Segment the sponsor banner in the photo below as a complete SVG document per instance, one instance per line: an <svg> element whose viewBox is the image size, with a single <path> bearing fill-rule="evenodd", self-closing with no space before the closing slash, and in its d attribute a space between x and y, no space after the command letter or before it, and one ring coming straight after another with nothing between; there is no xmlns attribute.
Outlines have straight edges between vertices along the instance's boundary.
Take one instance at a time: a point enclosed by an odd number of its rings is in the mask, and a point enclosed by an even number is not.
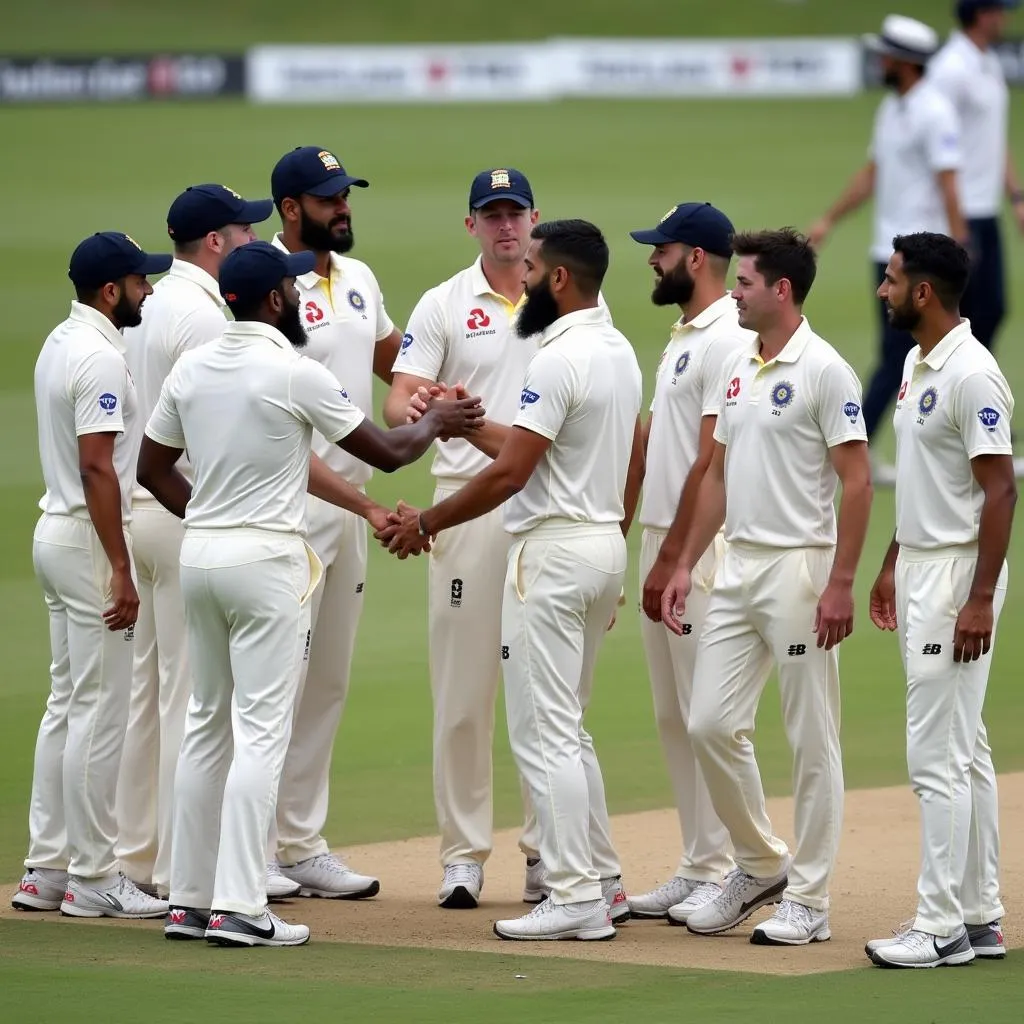
<svg viewBox="0 0 1024 1024"><path fill-rule="evenodd" d="M237 95L244 93L244 62L241 56L210 54L174 54L164 55L76 57L0 57L0 104L31 103L125 101L164 98L174 99Z"/></svg>

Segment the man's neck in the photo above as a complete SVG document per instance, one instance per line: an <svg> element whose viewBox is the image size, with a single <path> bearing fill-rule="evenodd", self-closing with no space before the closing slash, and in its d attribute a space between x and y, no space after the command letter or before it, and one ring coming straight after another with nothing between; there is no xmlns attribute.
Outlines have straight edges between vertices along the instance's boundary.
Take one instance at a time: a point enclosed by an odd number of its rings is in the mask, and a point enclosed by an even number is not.
<svg viewBox="0 0 1024 1024"><path fill-rule="evenodd" d="M558 317L559 319L572 313L598 308L600 304L597 296L590 298L581 296L572 299L560 300Z"/></svg>
<svg viewBox="0 0 1024 1024"><path fill-rule="evenodd" d="M216 281L219 273L219 260L215 254L206 251L202 251L194 255L186 255L175 253L174 260L192 265L202 270Z"/></svg>
<svg viewBox="0 0 1024 1024"><path fill-rule="evenodd" d="M902 97L911 91L921 81L923 76L918 75L914 76L908 75L901 79L896 88L898 95Z"/></svg>
<svg viewBox="0 0 1024 1024"><path fill-rule="evenodd" d="M988 50L990 45L989 41L981 29L977 26L973 26L963 30L964 36L974 44L980 51L984 52Z"/></svg>
<svg viewBox="0 0 1024 1024"><path fill-rule="evenodd" d="M723 298L728 294L722 281L710 281L708 282L695 282L694 292L690 300L680 306L684 322L690 322L700 315L713 304Z"/></svg>
<svg viewBox="0 0 1024 1024"><path fill-rule="evenodd" d="M324 278L330 278L331 264L331 253L326 251L322 252L313 250L302 242L297 232L292 232L286 226L281 233L281 240L287 250L292 253L307 251L314 251L316 261L314 269L317 274Z"/></svg>
<svg viewBox="0 0 1024 1024"><path fill-rule="evenodd" d="M767 363L776 358L790 340L802 323L802 316L798 309L782 315L776 323L759 331L760 354L763 362Z"/></svg>
<svg viewBox="0 0 1024 1024"><path fill-rule="evenodd" d="M943 312L927 319L923 318L917 327L911 332L914 339L920 346L922 355L926 356L953 330L962 322L958 314Z"/></svg>
<svg viewBox="0 0 1024 1024"><path fill-rule="evenodd" d="M492 261L483 255L481 262L481 269L487 281L494 293L502 296L514 304L518 303L523 294L523 279L525 268L522 261L510 263Z"/></svg>
<svg viewBox="0 0 1024 1024"><path fill-rule="evenodd" d="M115 319L113 313L113 307L106 308L79 300L80 304L94 311L99 315L108 320L116 330L121 331L121 325Z"/></svg>

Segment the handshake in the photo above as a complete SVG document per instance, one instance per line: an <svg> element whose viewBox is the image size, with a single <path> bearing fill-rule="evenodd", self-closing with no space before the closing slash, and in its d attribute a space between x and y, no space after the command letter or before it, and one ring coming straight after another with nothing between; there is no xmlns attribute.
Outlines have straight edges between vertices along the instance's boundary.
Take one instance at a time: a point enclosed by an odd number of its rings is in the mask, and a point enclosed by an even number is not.
<svg viewBox="0 0 1024 1024"><path fill-rule="evenodd" d="M444 431L439 436L439 440L447 441L454 437L463 437L484 426L484 411L480 398L469 396L463 384L459 382L452 387L443 382L438 382L428 387L421 385L410 398L406 413L406 423L415 423L431 411L436 411L443 420Z"/></svg>
<svg viewBox="0 0 1024 1024"><path fill-rule="evenodd" d="M376 520L371 520L371 524L374 528L374 538L381 542L382 546L402 560L411 555L417 555L430 551L430 537L421 533L419 519L421 510L407 504L400 500L395 511L381 510Z"/></svg>

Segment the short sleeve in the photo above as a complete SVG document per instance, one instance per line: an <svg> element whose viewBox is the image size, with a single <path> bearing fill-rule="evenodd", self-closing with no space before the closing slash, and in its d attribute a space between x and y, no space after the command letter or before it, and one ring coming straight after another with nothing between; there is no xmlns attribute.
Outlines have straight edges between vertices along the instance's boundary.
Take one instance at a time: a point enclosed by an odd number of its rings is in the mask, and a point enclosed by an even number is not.
<svg viewBox="0 0 1024 1024"><path fill-rule="evenodd" d="M303 421L309 423L331 443L335 443L344 438L359 426L365 418L364 413L351 403L347 393L334 375L323 365L307 357L300 357L293 367L289 383L289 398L292 412Z"/></svg>
<svg viewBox="0 0 1024 1024"><path fill-rule="evenodd" d="M816 421L826 444L830 448L848 442L868 440L862 410L862 395L860 381L850 366L843 361L833 360L825 364L818 381L816 409Z"/></svg>
<svg viewBox="0 0 1024 1024"><path fill-rule="evenodd" d="M375 277L371 273L372 287L372 294L374 305L374 312L376 324L375 335L375 342L379 342L389 337L394 332L395 327L386 310L381 289Z"/></svg>
<svg viewBox="0 0 1024 1024"><path fill-rule="evenodd" d="M521 395L520 409L512 424L539 434L553 441L557 436L563 424L577 403L577 392L574 366L566 359L551 351L542 349L534 356L527 369Z"/></svg>
<svg viewBox="0 0 1024 1024"><path fill-rule="evenodd" d="M744 342L730 337L722 339L708 348L701 369L701 416L718 416L721 411L726 387L730 377L729 373Z"/></svg>
<svg viewBox="0 0 1024 1024"><path fill-rule="evenodd" d="M422 296L411 314L393 369L393 373L406 373L434 381L439 379L447 351L447 331L443 305L435 289L431 289Z"/></svg>
<svg viewBox="0 0 1024 1024"><path fill-rule="evenodd" d="M658 385L667 361L669 357L669 351L671 347L671 341L663 351L659 360L655 372L655 385L649 408L649 412L653 414L656 408Z"/></svg>
<svg viewBox="0 0 1024 1024"><path fill-rule="evenodd" d="M951 54L941 52L929 63L926 78L941 93L946 97L961 116L966 113L970 90L969 76L966 68L961 60Z"/></svg>
<svg viewBox="0 0 1024 1024"><path fill-rule="evenodd" d="M936 173L960 168L962 161L961 138L959 120L951 103L942 94L936 94L936 101L924 122L925 145L929 167Z"/></svg>
<svg viewBox="0 0 1024 1024"><path fill-rule="evenodd" d="M185 352L219 338L224 332L228 324L227 319L219 308L209 303L208 307L193 310L184 316L177 326L172 339L170 356L174 362Z"/></svg>
<svg viewBox="0 0 1024 1024"><path fill-rule="evenodd" d="M76 435L105 432L124 433L124 402L129 385L127 369L124 359L109 345L106 350L98 350L88 356L79 364L71 383Z"/></svg>
<svg viewBox="0 0 1024 1024"><path fill-rule="evenodd" d="M173 391L177 375L172 371L164 381L155 407L145 428L146 435L158 443L173 449L186 449L186 442Z"/></svg>
<svg viewBox="0 0 1024 1024"><path fill-rule="evenodd" d="M961 382L954 395L953 416L969 458L987 454L1012 455L1011 424L1013 402L1006 380L997 372L983 370L972 374Z"/></svg>

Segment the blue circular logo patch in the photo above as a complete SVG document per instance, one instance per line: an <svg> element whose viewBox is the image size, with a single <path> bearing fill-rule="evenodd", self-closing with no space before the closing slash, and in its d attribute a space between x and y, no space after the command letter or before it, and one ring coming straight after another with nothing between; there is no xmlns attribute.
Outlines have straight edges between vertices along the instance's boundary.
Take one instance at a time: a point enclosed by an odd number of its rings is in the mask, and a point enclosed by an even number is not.
<svg viewBox="0 0 1024 1024"><path fill-rule="evenodd" d="M791 404L794 396L794 388L791 382L785 381L780 381L772 388L771 395L771 402L777 408L785 408Z"/></svg>
<svg viewBox="0 0 1024 1024"><path fill-rule="evenodd" d="M920 396L918 408L920 415L927 416L932 413L937 404L938 396L937 388L929 387Z"/></svg>
<svg viewBox="0 0 1024 1024"><path fill-rule="evenodd" d="M675 365L674 375L681 375L687 370L690 359L690 354L688 350L680 355Z"/></svg>
<svg viewBox="0 0 1024 1024"><path fill-rule="evenodd" d="M347 299L352 308L361 313L365 311L366 305L365 301L359 291L353 288L348 291L347 295Z"/></svg>

